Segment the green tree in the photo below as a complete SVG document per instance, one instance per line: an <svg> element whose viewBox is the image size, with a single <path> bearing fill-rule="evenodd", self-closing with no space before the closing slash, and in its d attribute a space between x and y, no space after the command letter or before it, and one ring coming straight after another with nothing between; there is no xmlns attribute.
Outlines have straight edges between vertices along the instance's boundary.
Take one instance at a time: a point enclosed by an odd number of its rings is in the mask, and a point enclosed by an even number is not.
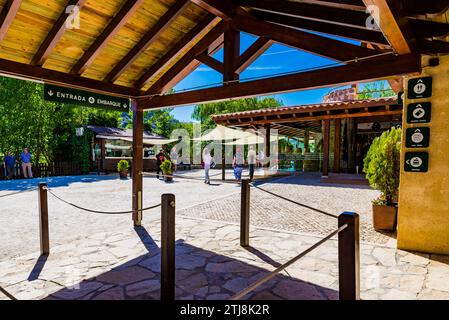
<svg viewBox="0 0 449 320"><path fill-rule="evenodd" d="M377 98L390 97L397 95L395 93L388 84L384 81L377 81L379 82L374 82L365 84L358 94L358 99L361 100L373 99Z"/></svg>
<svg viewBox="0 0 449 320"><path fill-rule="evenodd" d="M165 137L169 137L172 131L177 127L178 121L174 117L172 113L173 109L171 108L165 108L167 109L152 110L144 113L144 128L149 131L157 135L160 135Z"/></svg>
<svg viewBox="0 0 449 320"><path fill-rule="evenodd" d="M208 103L195 106L192 116L193 119L201 122L202 128L203 131L214 128L216 126L211 117L213 115L237 112L270 108L276 108L282 105L282 102L274 98L270 97L266 97L264 98L249 98L236 100L232 100L212 103Z"/></svg>

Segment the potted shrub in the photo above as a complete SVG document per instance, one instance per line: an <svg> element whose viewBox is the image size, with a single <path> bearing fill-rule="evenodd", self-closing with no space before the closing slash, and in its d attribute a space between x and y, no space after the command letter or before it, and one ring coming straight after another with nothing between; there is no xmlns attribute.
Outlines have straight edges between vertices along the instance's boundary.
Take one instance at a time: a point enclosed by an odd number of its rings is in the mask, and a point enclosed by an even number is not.
<svg viewBox="0 0 449 320"><path fill-rule="evenodd" d="M127 179L128 175L129 164L127 160L120 160L117 165L117 168L121 179Z"/></svg>
<svg viewBox="0 0 449 320"><path fill-rule="evenodd" d="M383 133L380 137L376 138L370 148L364 161L364 170L367 179L372 187L381 191L381 196L373 202L373 225L375 230L382 230L395 231L397 223L397 212L398 208L397 204L399 189L400 163L401 145L401 129L394 128Z"/></svg>
<svg viewBox="0 0 449 320"><path fill-rule="evenodd" d="M173 166L171 161L167 159L165 160L164 160L160 166L164 176L164 181L169 182L173 180L172 174L173 172Z"/></svg>

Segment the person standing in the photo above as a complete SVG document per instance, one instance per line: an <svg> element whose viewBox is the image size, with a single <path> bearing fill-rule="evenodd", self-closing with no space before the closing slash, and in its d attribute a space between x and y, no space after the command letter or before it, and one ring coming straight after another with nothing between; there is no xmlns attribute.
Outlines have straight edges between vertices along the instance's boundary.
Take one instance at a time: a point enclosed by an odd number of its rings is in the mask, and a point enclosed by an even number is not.
<svg viewBox="0 0 449 320"><path fill-rule="evenodd" d="M177 169L178 153L176 147L173 147L170 154L170 159L173 165L173 170L175 173Z"/></svg>
<svg viewBox="0 0 449 320"><path fill-rule="evenodd" d="M15 167L16 161L14 156L13 156L11 151L8 151L8 152L4 159L5 164L6 168L7 177L8 179L12 179L14 177L15 173Z"/></svg>
<svg viewBox="0 0 449 320"><path fill-rule="evenodd" d="M237 148L233 159L234 175L236 180L240 183L242 176L243 167L245 162L244 163L244 158L240 148Z"/></svg>
<svg viewBox="0 0 449 320"><path fill-rule="evenodd" d="M156 156L157 174L157 179L159 179L159 175L161 171L161 169L160 167L165 159L165 156L162 148L159 152Z"/></svg>
<svg viewBox="0 0 449 320"><path fill-rule="evenodd" d="M256 151L255 151L253 146L250 146L249 149L247 156L247 159L249 167L250 180L253 180L256 161L257 156Z"/></svg>
<svg viewBox="0 0 449 320"><path fill-rule="evenodd" d="M21 155L22 167L24 178L33 178L32 171L31 159L32 157L27 148L24 148L24 150L22 154Z"/></svg>
<svg viewBox="0 0 449 320"><path fill-rule="evenodd" d="M209 174L212 162L213 162L213 158L212 158L208 149L206 147L203 151L203 159L205 174L205 183L210 184L210 176Z"/></svg>

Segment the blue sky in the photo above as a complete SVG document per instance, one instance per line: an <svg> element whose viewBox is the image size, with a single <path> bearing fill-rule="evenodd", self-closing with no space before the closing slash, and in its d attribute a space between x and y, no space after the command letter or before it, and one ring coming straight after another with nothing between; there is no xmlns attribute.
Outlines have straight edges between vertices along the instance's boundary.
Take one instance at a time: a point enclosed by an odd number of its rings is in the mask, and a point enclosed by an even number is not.
<svg viewBox="0 0 449 320"><path fill-rule="evenodd" d="M274 76L278 74L289 72L299 71L310 68L327 66L337 64L334 60L324 58L301 51L279 44L273 44L268 50L240 75L241 80L255 77ZM222 80L222 75L214 70L204 65L202 65L188 76L175 87L175 91L185 90L189 90L199 86L210 85L219 86ZM324 95L336 88L324 88L322 89L310 90L276 95L272 95L287 106L306 104L320 103ZM191 121L191 115L194 106L176 107L173 112L175 118L181 121ZM241 52L247 49L257 38L245 33L241 33ZM221 50L214 55L217 60L223 61L223 50ZM356 44L354 41L343 40Z"/></svg>

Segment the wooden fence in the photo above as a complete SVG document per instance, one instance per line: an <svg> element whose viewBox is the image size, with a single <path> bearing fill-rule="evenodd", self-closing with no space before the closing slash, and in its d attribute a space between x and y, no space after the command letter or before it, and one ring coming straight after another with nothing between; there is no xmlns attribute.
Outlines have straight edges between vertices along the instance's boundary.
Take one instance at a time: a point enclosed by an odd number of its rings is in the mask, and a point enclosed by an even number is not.
<svg viewBox="0 0 449 320"><path fill-rule="evenodd" d="M78 163L70 162L53 162L55 163L34 165L33 164L32 169L33 177L40 177L61 176L76 175L80 175L88 172L90 168L85 168ZM22 179L24 178L21 164L16 164L14 171L13 179ZM0 180L7 179L7 174L6 169L4 163L0 163Z"/></svg>

